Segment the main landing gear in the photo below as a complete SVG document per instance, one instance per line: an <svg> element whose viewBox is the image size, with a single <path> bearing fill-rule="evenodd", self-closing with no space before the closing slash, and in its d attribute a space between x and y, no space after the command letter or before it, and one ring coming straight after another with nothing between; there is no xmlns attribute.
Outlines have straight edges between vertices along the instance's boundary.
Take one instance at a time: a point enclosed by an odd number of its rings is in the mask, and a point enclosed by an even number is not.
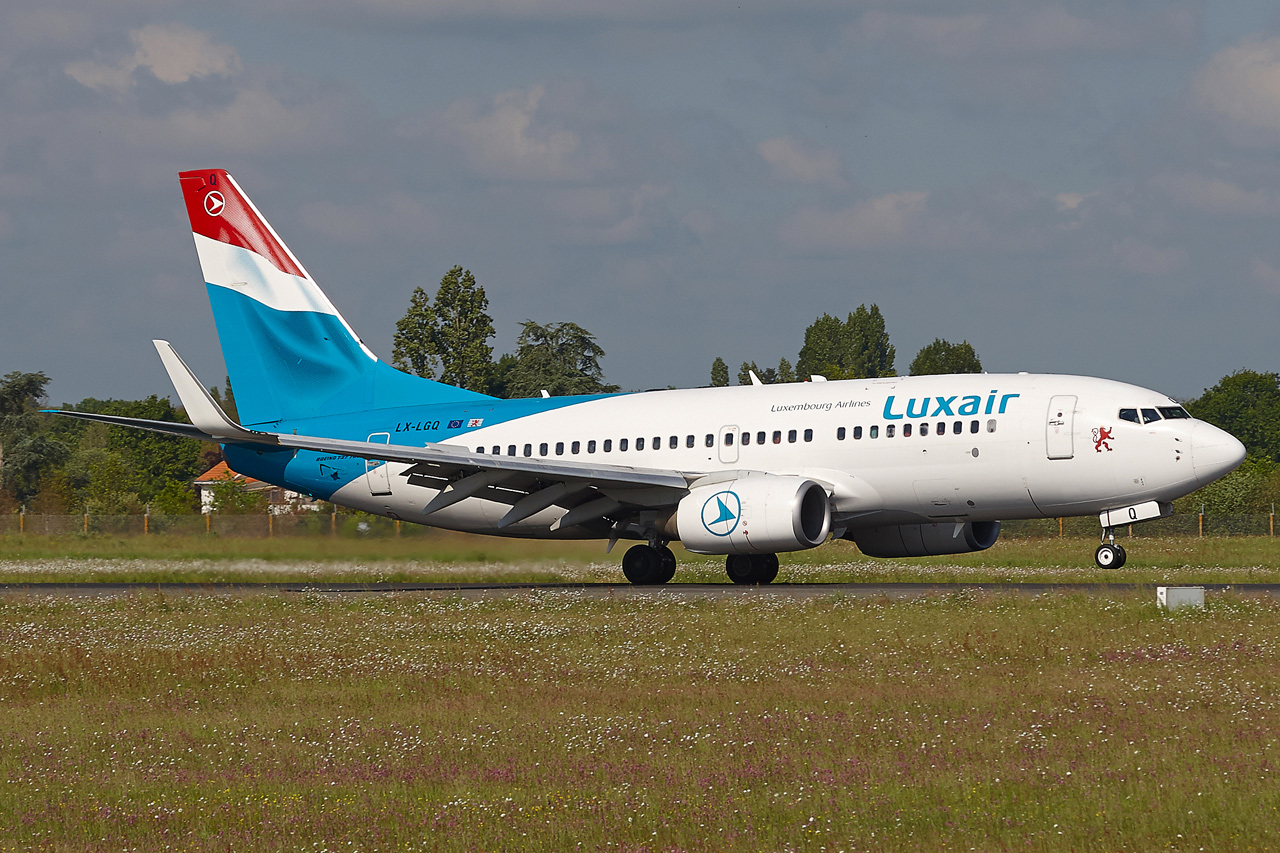
<svg viewBox="0 0 1280 853"><path fill-rule="evenodd" d="M742 585L761 585L771 583L777 576L779 569L779 561L776 554L757 554L753 555L729 555L726 561L726 571L732 583Z"/></svg>
<svg viewBox="0 0 1280 853"><path fill-rule="evenodd" d="M1114 539L1114 528L1104 528L1102 543L1095 552L1095 561L1098 567L1104 569L1119 569L1125 564L1127 557L1125 550L1122 546L1116 545Z"/></svg>
<svg viewBox="0 0 1280 853"><path fill-rule="evenodd" d="M673 578L676 570L676 559L673 552L664 545L639 544L629 549L623 557L622 566L624 574L633 585L658 585L667 583Z"/></svg>

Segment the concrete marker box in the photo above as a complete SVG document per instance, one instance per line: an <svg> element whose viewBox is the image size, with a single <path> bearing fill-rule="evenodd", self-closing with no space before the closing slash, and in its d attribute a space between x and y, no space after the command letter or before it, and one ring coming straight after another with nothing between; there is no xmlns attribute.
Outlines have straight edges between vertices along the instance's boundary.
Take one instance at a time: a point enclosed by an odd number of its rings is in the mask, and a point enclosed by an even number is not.
<svg viewBox="0 0 1280 853"><path fill-rule="evenodd" d="M1158 586L1157 591L1157 600L1160 607L1171 611L1183 607L1204 608L1204 587L1200 586L1190 587L1172 587Z"/></svg>

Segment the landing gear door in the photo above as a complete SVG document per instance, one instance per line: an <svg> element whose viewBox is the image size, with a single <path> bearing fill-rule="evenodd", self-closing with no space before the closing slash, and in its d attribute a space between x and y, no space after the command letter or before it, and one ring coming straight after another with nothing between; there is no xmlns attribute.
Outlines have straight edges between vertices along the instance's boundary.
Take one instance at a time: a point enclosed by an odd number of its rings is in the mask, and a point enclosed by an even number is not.
<svg viewBox="0 0 1280 853"><path fill-rule="evenodd" d="M1048 459L1069 459L1074 457L1073 439L1074 427L1074 413L1077 397L1072 395L1059 395L1051 398L1046 417L1046 449Z"/></svg>
<svg viewBox="0 0 1280 853"><path fill-rule="evenodd" d="M727 425L721 427L717 436L719 459L722 463L731 464L738 462L737 429L736 425Z"/></svg>
<svg viewBox="0 0 1280 853"><path fill-rule="evenodd" d="M366 481L371 495L376 496L388 495L392 493L389 476L389 465L382 460L366 459ZM371 443L389 444L390 435L386 432L370 434L367 441Z"/></svg>

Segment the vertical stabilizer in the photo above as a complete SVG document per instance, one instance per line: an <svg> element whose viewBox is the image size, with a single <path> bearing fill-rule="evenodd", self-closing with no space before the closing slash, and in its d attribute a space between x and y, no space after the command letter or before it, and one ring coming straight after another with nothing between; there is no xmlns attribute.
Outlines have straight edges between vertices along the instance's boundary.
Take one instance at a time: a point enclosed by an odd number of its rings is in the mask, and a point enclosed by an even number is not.
<svg viewBox="0 0 1280 853"><path fill-rule="evenodd" d="M483 395L405 374L376 359L249 199L223 169L180 172L181 185L224 356L242 423L259 424L394 406L483 399Z"/></svg>

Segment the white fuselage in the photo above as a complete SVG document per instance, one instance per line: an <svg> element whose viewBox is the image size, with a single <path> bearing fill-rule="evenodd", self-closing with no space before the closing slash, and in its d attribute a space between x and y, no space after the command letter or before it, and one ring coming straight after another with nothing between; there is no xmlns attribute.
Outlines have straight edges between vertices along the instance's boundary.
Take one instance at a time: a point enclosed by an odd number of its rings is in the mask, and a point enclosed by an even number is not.
<svg viewBox="0 0 1280 853"><path fill-rule="evenodd" d="M833 526L844 527L950 520L978 521L1091 514L1150 501L1167 502L1192 491L1237 466L1244 448L1230 435L1202 421L1178 416L1144 422L1122 419L1120 410L1175 410L1179 404L1159 392L1104 379L1063 375L973 374L657 391L596 399L472 430L445 442L485 453L706 474L707 479L753 474L802 475L827 485L832 500ZM511 505L474 496L424 518L421 509L439 492L408 483L404 475L410 466L392 463L351 481L332 496L337 503L451 529L519 536L573 536L574 530L551 531L566 510L553 506L500 531L495 526Z"/></svg>

